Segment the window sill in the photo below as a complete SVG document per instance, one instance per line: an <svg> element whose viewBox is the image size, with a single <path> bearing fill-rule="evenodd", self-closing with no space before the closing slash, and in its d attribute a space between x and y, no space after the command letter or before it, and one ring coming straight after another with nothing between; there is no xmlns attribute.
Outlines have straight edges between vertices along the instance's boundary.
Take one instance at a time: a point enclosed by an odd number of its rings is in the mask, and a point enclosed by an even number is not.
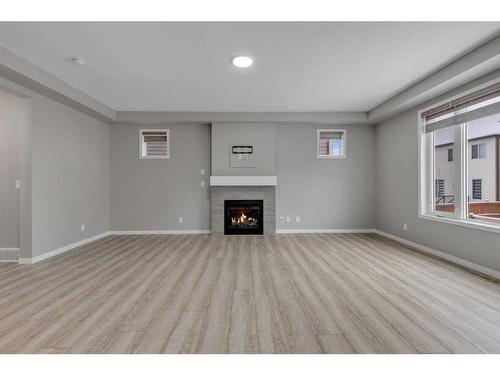
<svg viewBox="0 0 500 375"><path fill-rule="evenodd" d="M419 214L419 218L439 222L460 226L468 228L481 230L496 233L500 233L500 225L494 225L483 222L479 222L470 220L461 220L453 218L447 217L442 217L434 215L426 214Z"/></svg>
<svg viewBox="0 0 500 375"><path fill-rule="evenodd" d="M346 156L329 156L317 155L317 159L346 159Z"/></svg>
<svg viewBox="0 0 500 375"><path fill-rule="evenodd" d="M159 160L170 159L170 156L140 156L139 159L144 160Z"/></svg>

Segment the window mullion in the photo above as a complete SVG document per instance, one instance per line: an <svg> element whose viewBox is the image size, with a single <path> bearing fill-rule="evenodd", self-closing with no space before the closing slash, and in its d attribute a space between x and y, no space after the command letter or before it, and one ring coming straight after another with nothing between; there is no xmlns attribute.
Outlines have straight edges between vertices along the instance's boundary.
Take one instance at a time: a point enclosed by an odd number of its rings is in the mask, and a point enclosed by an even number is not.
<svg viewBox="0 0 500 375"><path fill-rule="evenodd" d="M464 220L467 216L467 147L467 128L466 124L461 124L457 129L456 138L457 140L459 156L457 166L460 169L457 171L458 187L459 185L457 200L457 214L460 219Z"/></svg>

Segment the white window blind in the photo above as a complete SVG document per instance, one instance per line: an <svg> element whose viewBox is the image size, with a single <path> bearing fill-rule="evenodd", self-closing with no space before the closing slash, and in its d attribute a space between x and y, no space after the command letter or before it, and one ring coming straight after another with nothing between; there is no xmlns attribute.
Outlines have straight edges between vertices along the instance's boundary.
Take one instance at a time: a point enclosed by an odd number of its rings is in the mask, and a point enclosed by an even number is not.
<svg viewBox="0 0 500 375"><path fill-rule="evenodd" d="M165 159L170 157L170 144L169 129L153 129L149 130L145 129L141 129L140 134L141 152L140 157L147 159Z"/></svg>
<svg viewBox="0 0 500 375"><path fill-rule="evenodd" d="M422 117L425 122L425 132L431 132L471 121L496 114L500 113L500 83L499 83L471 94L461 97L422 113Z"/></svg>

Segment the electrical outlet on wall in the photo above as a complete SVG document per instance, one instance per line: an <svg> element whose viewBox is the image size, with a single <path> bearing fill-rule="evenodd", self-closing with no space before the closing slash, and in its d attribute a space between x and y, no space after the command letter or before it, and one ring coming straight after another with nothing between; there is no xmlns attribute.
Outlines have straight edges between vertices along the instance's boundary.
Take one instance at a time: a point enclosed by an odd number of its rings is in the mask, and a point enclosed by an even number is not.
<svg viewBox="0 0 500 375"><path fill-rule="evenodd" d="M286 222L291 222L291 217L289 216L286 217Z"/></svg>
<svg viewBox="0 0 500 375"><path fill-rule="evenodd" d="M284 222L284 218L285 217L281 216L280 215L279 220L282 224Z"/></svg>
<svg viewBox="0 0 500 375"><path fill-rule="evenodd" d="M403 223L403 230L406 231L407 231L408 227L407 223Z"/></svg>
<svg viewBox="0 0 500 375"><path fill-rule="evenodd" d="M200 170L200 175L205 175L205 169L203 168L201 169Z"/></svg>
<svg viewBox="0 0 500 375"><path fill-rule="evenodd" d="M21 183L19 179L16 179L15 182L15 187L18 191L20 189L21 185Z"/></svg>
<svg viewBox="0 0 500 375"><path fill-rule="evenodd" d="M179 223L183 223L183 217L178 217L178 221Z"/></svg>
<svg viewBox="0 0 500 375"><path fill-rule="evenodd" d="M205 187L205 181L202 180L200 183L200 187L202 188Z"/></svg>
<svg viewBox="0 0 500 375"><path fill-rule="evenodd" d="M300 216L296 216L295 220L298 224L299 223L301 219L300 220Z"/></svg>
<svg viewBox="0 0 500 375"><path fill-rule="evenodd" d="M81 232L84 232L85 230L85 224L81 224L80 228Z"/></svg>

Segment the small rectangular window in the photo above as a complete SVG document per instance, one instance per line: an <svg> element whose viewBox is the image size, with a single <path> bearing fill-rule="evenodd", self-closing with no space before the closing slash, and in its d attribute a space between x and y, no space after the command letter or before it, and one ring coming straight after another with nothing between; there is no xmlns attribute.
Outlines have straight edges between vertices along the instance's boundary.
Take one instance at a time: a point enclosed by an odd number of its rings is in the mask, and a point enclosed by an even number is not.
<svg viewBox="0 0 500 375"><path fill-rule="evenodd" d="M472 159L486 158L486 144L484 143L480 143L482 144L476 144L472 145L471 156L472 154Z"/></svg>
<svg viewBox="0 0 500 375"><path fill-rule="evenodd" d="M435 182L435 194L436 198L440 198L444 196L445 189L444 186L444 179L436 179Z"/></svg>
<svg viewBox="0 0 500 375"><path fill-rule="evenodd" d="M169 129L140 129L140 159L170 159L170 140Z"/></svg>
<svg viewBox="0 0 500 375"><path fill-rule="evenodd" d="M449 149L448 150L448 162L454 161L453 160L453 149L451 148Z"/></svg>
<svg viewBox="0 0 500 375"><path fill-rule="evenodd" d="M472 193L473 197L471 197L475 200L482 200L482 180L480 179L473 179L472 182Z"/></svg>
<svg viewBox="0 0 500 375"><path fill-rule="evenodd" d="M317 158L346 158L346 129L318 129L317 134Z"/></svg>

